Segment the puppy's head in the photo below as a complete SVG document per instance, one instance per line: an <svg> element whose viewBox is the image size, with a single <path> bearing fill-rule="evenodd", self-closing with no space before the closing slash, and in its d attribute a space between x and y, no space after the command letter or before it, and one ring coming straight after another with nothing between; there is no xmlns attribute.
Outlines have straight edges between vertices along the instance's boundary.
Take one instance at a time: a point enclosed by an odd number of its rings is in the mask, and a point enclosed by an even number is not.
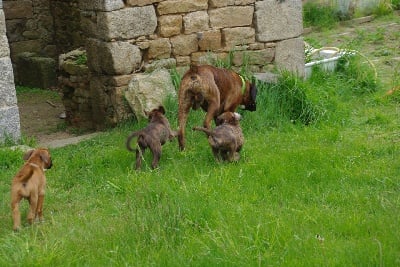
<svg viewBox="0 0 400 267"><path fill-rule="evenodd" d="M149 112L146 112L145 110L145 115L148 116L148 121L150 122L154 119L152 118L159 117L163 117L161 116L165 115L165 109L164 107L160 105L159 107L154 109Z"/></svg>
<svg viewBox="0 0 400 267"><path fill-rule="evenodd" d="M217 117L216 122L217 125L222 125L220 124L226 123L232 125L238 125L241 118L241 116L239 113L233 112L225 112L223 113Z"/></svg>
<svg viewBox="0 0 400 267"><path fill-rule="evenodd" d="M35 162L39 161L42 163L43 169L50 169L52 166L52 161L50 153L48 149L44 148L37 148L39 149L35 149L27 151L24 155L23 158L25 161L32 161L33 163L37 163Z"/></svg>

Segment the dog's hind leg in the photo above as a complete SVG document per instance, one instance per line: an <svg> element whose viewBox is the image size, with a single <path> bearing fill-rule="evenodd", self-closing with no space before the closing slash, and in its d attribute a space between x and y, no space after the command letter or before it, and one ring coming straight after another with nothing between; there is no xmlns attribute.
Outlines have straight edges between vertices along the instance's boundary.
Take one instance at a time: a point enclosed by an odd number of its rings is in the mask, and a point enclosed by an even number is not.
<svg viewBox="0 0 400 267"><path fill-rule="evenodd" d="M38 203L38 193L36 192L31 192L31 194L28 200L29 202L30 207L28 212L27 219L29 224L31 224L33 223L36 216L37 209Z"/></svg>
<svg viewBox="0 0 400 267"><path fill-rule="evenodd" d="M13 223L13 229L14 231L18 231L21 225L21 217L19 209L19 205L22 198L21 196L14 196L13 195L11 204Z"/></svg>
<svg viewBox="0 0 400 267"><path fill-rule="evenodd" d="M141 146L138 146L141 148L136 148L136 164L135 166L136 170L139 170L141 167L142 158L145 150L145 148Z"/></svg>
<svg viewBox="0 0 400 267"><path fill-rule="evenodd" d="M161 144L157 144L151 148L152 153L153 155L152 168L153 169L157 168L159 160L160 160L161 156Z"/></svg>
<svg viewBox="0 0 400 267"><path fill-rule="evenodd" d="M211 121L216 117L220 104L219 106L219 102L213 101L209 101L208 106L207 113L205 119L203 123L203 126L208 129L211 127Z"/></svg>
<svg viewBox="0 0 400 267"><path fill-rule="evenodd" d="M40 194L38 198L38 200L36 214L41 222L42 220L43 222L43 208L44 198L44 194Z"/></svg>
<svg viewBox="0 0 400 267"><path fill-rule="evenodd" d="M185 147L185 129L189 112L190 110L191 104L189 99L185 98L180 104L179 102L178 121L178 128L179 126L178 133L178 138L179 148L182 152L183 151Z"/></svg>

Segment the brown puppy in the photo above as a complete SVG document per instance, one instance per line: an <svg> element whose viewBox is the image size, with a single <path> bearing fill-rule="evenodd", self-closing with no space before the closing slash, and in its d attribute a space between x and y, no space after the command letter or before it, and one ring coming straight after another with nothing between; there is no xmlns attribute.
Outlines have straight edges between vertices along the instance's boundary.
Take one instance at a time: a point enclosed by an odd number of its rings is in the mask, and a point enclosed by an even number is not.
<svg viewBox="0 0 400 267"><path fill-rule="evenodd" d="M138 131L131 133L127 139L126 146L129 151L133 151L133 149L130 145L132 138L138 136L137 142L140 148L136 148L136 170L141 168L142 153L143 154L146 148L148 148L151 150L153 157L152 165L151 165L153 169L157 167L161 156L162 145L164 145L167 140L172 140L177 134L171 131L170 125L167 119L164 115L165 111L164 107L160 106L156 109L153 109L150 113L146 114L148 117L150 123L144 128Z"/></svg>
<svg viewBox="0 0 400 267"><path fill-rule="evenodd" d="M195 110L200 107L207 112L203 125L206 128L210 128L212 118L216 121L216 117L226 111L234 112L239 105L243 105L245 110L256 111L256 99L257 89L255 85L243 79L240 75L233 71L208 65L194 66L193 64L190 69L185 73L182 79L179 91L178 102L179 106L178 119L179 128L178 133L179 147L182 151L185 146L185 130L188 114L191 108Z"/></svg>
<svg viewBox="0 0 400 267"><path fill-rule="evenodd" d="M202 127L194 127L193 130L203 131L207 134L209 143L212 149L213 155L218 162L222 160L231 162L232 161L238 161L240 157L239 153L243 145L244 141L244 137L241 128L239 124L240 116L238 113L226 112L217 117L217 122L219 125L212 130Z"/></svg>
<svg viewBox="0 0 400 267"><path fill-rule="evenodd" d="M13 230L15 231L19 230L21 223L19 204L23 197L29 201L30 207L27 218L31 225L37 216L41 221L43 218L43 206L46 183L45 170L51 168L52 162L48 149L42 148L33 150L30 150L25 154L23 158L26 162L13 179L11 187L11 203L13 222Z"/></svg>

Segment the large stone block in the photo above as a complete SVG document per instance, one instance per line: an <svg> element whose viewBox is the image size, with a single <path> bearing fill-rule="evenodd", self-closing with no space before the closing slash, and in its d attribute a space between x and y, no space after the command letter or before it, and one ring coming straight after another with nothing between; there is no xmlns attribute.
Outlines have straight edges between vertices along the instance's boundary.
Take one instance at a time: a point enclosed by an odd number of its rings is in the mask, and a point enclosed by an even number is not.
<svg viewBox="0 0 400 267"><path fill-rule="evenodd" d="M200 33L199 34L199 41L198 43L201 51L212 51L220 49L222 46L222 38L220 30L210 30L212 31L208 31Z"/></svg>
<svg viewBox="0 0 400 267"><path fill-rule="evenodd" d="M302 7L302 0L286 0L284 1L268 0L263 1L257 1L255 7L255 15L256 35L257 41L265 42L281 40L293 38L300 36L303 32Z"/></svg>
<svg viewBox="0 0 400 267"><path fill-rule="evenodd" d="M180 34L181 33L182 25L182 16L180 15L164 15L166 16L161 16L158 18L159 26L159 32L162 37L169 37Z"/></svg>
<svg viewBox="0 0 400 267"><path fill-rule="evenodd" d="M17 62L16 60L17 68L17 75L19 84L31 87L44 88L51 88L57 84L56 73L56 64L55 60L51 58L41 57L33 53L26 52L17 55Z"/></svg>
<svg viewBox="0 0 400 267"><path fill-rule="evenodd" d="M128 86L128 90L125 92L125 96L129 104L135 115L138 119L142 118L146 118L144 111L148 112L160 105L163 105L168 96L176 96L175 88L172 82L171 76L167 70L163 69L159 69L149 74L135 74L132 79Z"/></svg>
<svg viewBox="0 0 400 267"><path fill-rule="evenodd" d="M157 10L160 15L170 14L183 13L193 12L194 11L207 10L208 6L208 0L165 0L167 1L163 1L158 4Z"/></svg>
<svg viewBox="0 0 400 267"><path fill-rule="evenodd" d="M222 7L236 5L246 5L251 4L255 2L255 0L210 0L209 3L210 7L214 8L218 7Z"/></svg>
<svg viewBox="0 0 400 267"><path fill-rule="evenodd" d="M162 38L150 41L148 53L148 58L151 59L165 59L170 57L171 53L171 44L168 38Z"/></svg>
<svg viewBox="0 0 400 267"><path fill-rule="evenodd" d="M255 41L255 32L254 28L248 27L238 27L234 28L226 28L222 30L222 34L225 45L228 49L230 49L237 45L241 45L254 43Z"/></svg>
<svg viewBox="0 0 400 267"><path fill-rule="evenodd" d="M274 60L275 54L275 49L273 48L266 48L266 49L251 51L240 51L235 53L233 58L233 62L235 66L241 66L246 63L248 65L257 65L264 66L270 63Z"/></svg>
<svg viewBox="0 0 400 267"><path fill-rule="evenodd" d="M111 11L120 9L124 7L124 3L123 0L79 0L79 8L83 10L107 11Z"/></svg>
<svg viewBox="0 0 400 267"><path fill-rule="evenodd" d="M183 17L184 24L185 34L204 31L209 29L209 17L207 12L205 11L198 11L196 12L192 12L188 14Z"/></svg>
<svg viewBox="0 0 400 267"><path fill-rule="evenodd" d="M20 0L18 1L10 1L4 2L3 7L5 14L6 18L9 19L27 18L31 18L33 15L33 10L32 1L24 0Z"/></svg>
<svg viewBox="0 0 400 267"><path fill-rule="evenodd" d="M171 41L173 49L173 54L179 56L185 56L197 51L198 49L198 42L197 35L195 34L192 34L188 35L182 35L176 36L171 38Z"/></svg>
<svg viewBox="0 0 400 267"><path fill-rule="evenodd" d="M154 33L157 26L157 18L154 7L150 6L126 8L111 12L99 12L97 15L97 37L104 40L121 39L127 40L146 35L150 35Z"/></svg>
<svg viewBox="0 0 400 267"><path fill-rule="evenodd" d="M8 57L10 54L10 52L7 38L5 34L4 35L0 35L0 58L4 57Z"/></svg>
<svg viewBox="0 0 400 267"><path fill-rule="evenodd" d="M155 3L161 2L163 0L127 0L126 3L127 5L132 6L142 6L149 5Z"/></svg>
<svg viewBox="0 0 400 267"><path fill-rule="evenodd" d="M138 47L127 42L105 42L94 39L89 38L86 45L88 61L88 65L91 70L98 73L105 73L111 75L115 75L128 74L135 70L139 68L142 58L140 50Z"/></svg>
<svg viewBox="0 0 400 267"><path fill-rule="evenodd" d="M12 65L11 61L9 57L4 57L0 58L0 107L8 106L12 106L17 104L17 101L15 93L14 80Z"/></svg>
<svg viewBox="0 0 400 267"><path fill-rule="evenodd" d="M25 40L27 41L14 42L10 44L10 50L11 56L13 61L17 60L17 55L25 52L40 53L42 45L41 47L41 45L40 40Z"/></svg>
<svg viewBox="0 0 400 267"><path fill-rule="evenodd" d="M0 35L4 35L6 34L6 30L5 17L4 12L1 8L0 10Z"/></svg>
<svg viewBox="0 0 400 267"><path fill-rule="evenodd" d="M253 19L253 14L254 10L253 6L232 6L228 7L224 7L210 10L209 12L210 20L210 24L212 28L238 27L241 26L251 26Z"/></svg>
<svg viewBox="0 0 400 267"><path fill-rule="evenodd" d="M275 59L275 63L279 68L288 70L295 73L300 76L304 76L305 63L304 46L304 41L302 37L291 39L282 41L277 43L276 48Z"/></svg>
<svg viewBox="0 0 400 267"><path fill-rule="evenodd" d="M10 138L15 141L19 139L21 135L20 130L20 124L19 111L17 106L15 105L16 106L6 107L0 107L0 142L3 142L6 138Z"/></svg>
<svg viewBox="0 0 400 267"><path fill-rule="evenodd" d="M90 83L91 107L92 105L93 124L94 128L99 129L103 129L107 127L111 127L124 120L130 117L132 113L129 106L124 99L124 93L127 87L123 86L120 87L113 85L114 81L112 76L96 76L92 75Z"/></svg>

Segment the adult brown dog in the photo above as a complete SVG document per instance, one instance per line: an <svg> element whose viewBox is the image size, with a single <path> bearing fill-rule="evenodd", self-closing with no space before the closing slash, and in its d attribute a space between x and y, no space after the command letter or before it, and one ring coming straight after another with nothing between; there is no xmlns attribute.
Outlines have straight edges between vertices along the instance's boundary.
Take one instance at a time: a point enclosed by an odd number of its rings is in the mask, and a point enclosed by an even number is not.
<svg viewBox="0 0 400 267"><path fill-rule="evenodd" d="M184 75L181 81L178 99L179 108L178 115L178 120L179 128L178 133L179 147L182 151L185 147L185 129L190 108L195 110L200 107L207 112L203 125L206 128L210 128L212 119L216 120L217 116L227 111L234 112L239 105L243 105L245 110L256 111L256 99L257 89L254 83L244 80L240 75L233 71L215 67L208 65L204 65L198 66L192 65L188 71Z"/></svg>
<svg viewBox="0 0 400 267"><path fill-rule="evenodd" d="M216 160L219 161L223 160L228 162L237 161L241 158L239 153L242 148L244 142L244 138L239 122L240 118L240 114L236 113L229 112L225 112L216 118L219 125L212 130L202 127L195 127L192 129L205 132L208 137L209 143L212 149L213 154Z"/></svg>
<svg viewBox="0 0 400 267"><path fill-rule="evenodd" d="M129 151L134 151L130 144L133 137L138 137L137 142L140 148L136 148L136 169L141 169L142 156L146 148L149 148L151 151L153 156L153 160L151 165L154 170L156 168L161 157L162 145L164 145L167 140L172 140L177 134L171 130L169 122L165 116L165 110L163 106L159 106L159 107L146 114L148 116L149 124L144 128L138 131L133 132L129 135L127 139L126 146Z"/></svg>
<svg viewBox="0 0 400 267"><path fill-rule="evenodd" d="M42 148L30 150L22 157L26 162L13 179L11 187L11 205L13 221L13 230L15 231L19 230L21 223L21 218L19 208L20 201L24 198L29 201L30 206L27 218L29 223L32 224L35 218L39 217L39 220L43 220L43 206L46 183L45 170L52 168L52 161L48 149Z"/></svg>

